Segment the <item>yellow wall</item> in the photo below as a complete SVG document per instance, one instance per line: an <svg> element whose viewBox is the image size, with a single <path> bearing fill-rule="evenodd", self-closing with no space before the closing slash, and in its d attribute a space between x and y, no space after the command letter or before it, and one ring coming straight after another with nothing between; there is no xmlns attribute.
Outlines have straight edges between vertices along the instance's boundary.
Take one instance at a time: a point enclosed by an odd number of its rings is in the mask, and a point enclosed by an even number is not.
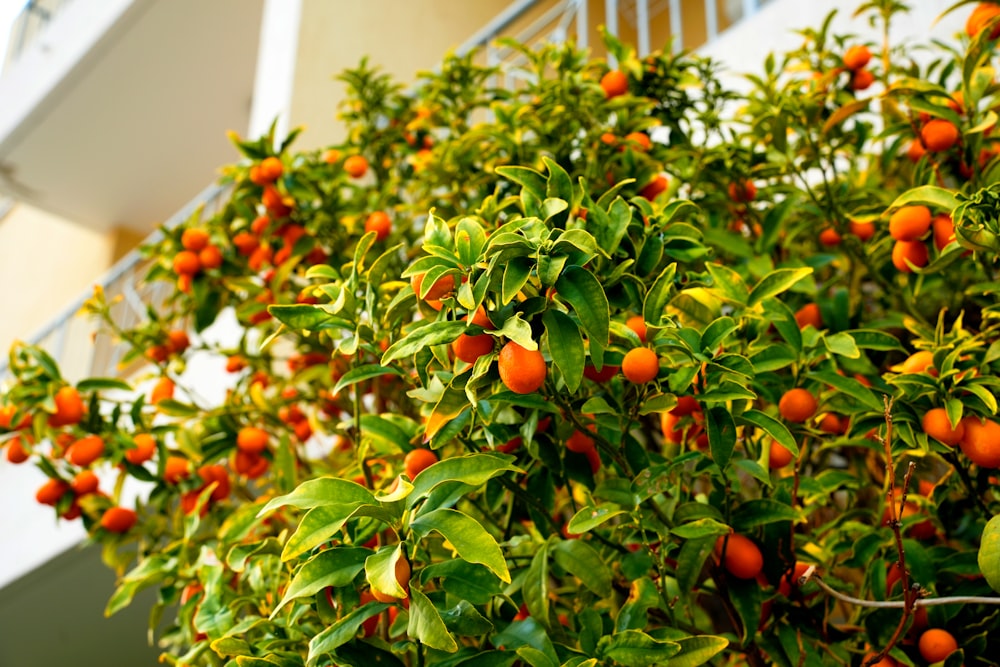
<svg viewBox="0 0 1000 667"><path fill-rule="evenodd" d="M112 261L113 235L97 232L19 203L0 223L0 336L0 353L5 354L14 340L27 338L46 325L71 302L90 289L95 279L108 269Z"/></svg>
<svg viewBox="0 0 1000 667"><path fill-rule="evenodd" d="M343 99L344 85L331 78L342 70L357 66L363 56L368 55L370 63L379 65L397 80L406 83L414 81L416 72L434 67L448 50L459 45L508 5L511 0L360 0L349 2L331 2L327 0L303 0L291 117L293 126L305 125L307 130L296 143L302 149L326 145L343 140L343 129L334 121L338 102Z"/></svg>

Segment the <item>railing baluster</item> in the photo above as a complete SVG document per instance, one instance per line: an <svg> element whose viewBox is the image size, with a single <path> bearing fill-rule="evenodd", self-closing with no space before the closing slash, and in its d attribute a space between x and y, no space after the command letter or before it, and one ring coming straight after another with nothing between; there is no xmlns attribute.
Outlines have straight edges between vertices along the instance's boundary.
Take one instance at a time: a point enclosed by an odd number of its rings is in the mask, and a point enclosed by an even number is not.
<svg viewBox="0 0 1000 667"><path fill-rule="evenodd" d="M645 57L650 51L650 36L649 13L648 0L636 0L637 46L639 57Z"/></svg>
<svg viewBox="0 0 1000 667"><path fill-rule="evenodd" d="M672 49L673 53L678 53L683 47L683 32L681 16L681 0L670 0L669 9L669 15L672 40Z"/></svg>
<svg viewBox="0 0 1000 667"><path fill-rule="evenodd" d="M577 33L576 38L577 46L582 49L586 49L588 45L589 37L588 4L587 0L576 0L577 9L576 10L576 29Z"/></svg>
<svg viewBox="0 0 1000 667"><path fill-rule="evenodd" d="M617 0L605 0L605 26L607 33L615 37L618 37L618 4ZM617 60L612 53L607 53L607 59L609 66L613 68L617 66Z"/></svg>
<svg viewBox="0 0 1000 667"><path fill-rule="evenodd" d="M760 4L759 0L742 0L742 13L741 20L748 19L756 13Z"/></svg>

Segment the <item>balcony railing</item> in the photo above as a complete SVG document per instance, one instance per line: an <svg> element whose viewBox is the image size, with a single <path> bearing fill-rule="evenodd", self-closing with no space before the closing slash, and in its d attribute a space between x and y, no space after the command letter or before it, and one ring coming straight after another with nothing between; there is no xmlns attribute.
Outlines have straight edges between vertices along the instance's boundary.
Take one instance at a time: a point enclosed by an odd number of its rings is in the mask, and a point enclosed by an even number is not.
<svg viewBox="0 0 1000 667"><path fill-rule="evenodd" d="M770 0L603 0L602 12L591 11L601 0L513 0L510 5L457 49L460 55L479 48L488 63L510 72L518 68L520 53L495 43L499 37L508 36L528 45L574 39L579 47L587 47L590 27L603 22L611 34L627 39L634 38L640 56L649 53L653 39L664 45L669 40L674 50L707 44L718 38L724 28L751 15ZM108 336L95 336L93 324L75 316L92 293L91 289L68 306L44 328L26 341L45 348L63 368L68 377L114 376L119 374L118 363L125 350ZM164 299L168 287L164 283L148 284L143 281L150 262L135 250L116 264L95 284L102 287L109 300L120 295L112 314L123 328L130 328L145 319L148 305ZM205 206L204 215L209 216L221 206L230 189L213 184L163 224L168 228L181 224L200 206ZM7 375L8 365L5 359L0 361L0 380ZM37 11L30 8L41 3L29 2L22 14ZM44 4L48 7L60 7L66 0ZM695 31L689 26L703 24L704 33ZM157 231L147 240L152 243L160 236ZM506 79L506 85L515 85L514 80ZM699 44L696 35L705 35ZM663 35L664 25L670 31Z"/></svg>
<svg viewBox="0 0 1000 667"><path fill-rule="evenodd" d="M53 18L70 0L28 0L13 22L10 30L6 55L4 61L4 68L17 60L20 56L43 31Z"/></svg>

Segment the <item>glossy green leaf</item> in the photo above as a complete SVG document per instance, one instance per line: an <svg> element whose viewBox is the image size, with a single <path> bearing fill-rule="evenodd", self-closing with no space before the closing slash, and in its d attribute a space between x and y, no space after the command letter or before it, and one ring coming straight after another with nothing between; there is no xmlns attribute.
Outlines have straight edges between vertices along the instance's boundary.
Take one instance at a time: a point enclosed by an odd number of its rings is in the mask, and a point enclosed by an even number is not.
<svg viewBox="0 0 1000 667"><path fill-rule="evenodd" d="M787 449L792 452L794 456L798 456L799 450L796 440L783 422L759 410L752 409L744 412L737 418L737 422L743 425L752 425L760 429Z"/></svg>
<svg viewBox="0 0 1000 667"><path fill-rule="evenodd" d="M397 376L402 375L402 371L398 367L392 366L384 366L380 364L366 364L351 369L343 375L331 391L334 394L347 387L368 380L386 375L393 375Z"/></svg>
<svg viewBox="0 0 1000 667"><path fill-rule="evenodd" d="M262 516L281 507L290 506L302 509L308 509L324 505L349 506L347 505L375 504L374 497L370 491L363 486L353 481L335 477L324 477L306 481L301 484L291 493L273 498L259 511L258 516Z"/></svg>
<svg viewBox="0 0 1000 667"><path fill-rule="evenodd" d="M530 615L545 626L550 626L548 593L549 575L549 555L548 542L545 542L533 556L524 578L521 591L524 601Z"/></svg>
<svg viewBox="0 0 1000 667"><path fill-rule="evenodd" d="M650 667L661 664L666 660L677 654L681 649L680 645L674 642L657 640L645 633L638 630L626 630L602 638L599 642L598 649L599 656L607 660L612 660L625 667Z"/></svg>
<svg viewBox="0 0 1000 667"><path fill-rule="evenodd" d="M579 539L571 539L558 542L553 550L553 555L556 563L565 570L578 578L589 589L599 596L607 598L612 594L612 577L610 568L601 558L599 553L588 543Z"/></svg>
<svg viewBox="0 0 1000 667"><path fill-rule="evenodd" d="M672 263L661 271L646 294L643 305L643 316L645 321L655 326L662 326L666 313L666 308L672 297L677 268L676 263Z"/></svg>
<svg viewBox="0 0 1000 667"><path fill-rule="evenodd" d="M681 650L667 661L667 667L697 667L706 663L728 647L730 642L723 637L707 635L680 638L672 640L681 646Z"/></svg>
<svg viewBox="0 0 1000 667"><path fill-rule="evenodd" d="M555 284L559 297L571 305L590 341L592 346L597 345L603 347L608 342L610 331L610 312L607 297L598 279L588 270L574 266L568 266Z"/></svg>
<svg viewBox="0 0 1000 667"><path fill-rule="evenodd" d="M411 591L411 600L407 630L407 634L422 643L432 648L447 652L454 652L458 650L458 644L448 630L437 609L424 593L414 587Z"/></svg>
<svg viewBox="0 0 1000 667"><path fill-rule="evenodd" d="M389 605L384 603L370 602L356 609L312 638L309 643L308 662L309 666L316 665L318 660L340 646L354 639L362 625L365 621L387 609Z"/></svg>
<svg viewBox="0 0 1000 667"><path fill-rule="evenodd" d="M407 598L407 592L399 583L396 576L397 562L405 557L399 543L380 547L378 551L368 556L364 564L366 579L372 589L384 595L399 598Z"/></svg>
<svg viewBox="0 0 1000 667"><path fill-rule="evenodd" d="M867 387L854 378L845 377L830 371L809 373L808 377L833 387L840 392L857 400L867 408L876 411L881 412L883 408L882 401Z"/></svg>
<svg viewBox="0 0 1000 667"><path fill-rule="evenodd" d="M705 517L679 525L671 529L671 533L683 539L695 539L726 534L731 531L729 526L714 519Z"/></svg>
<svg viewBox="0 0 1000 667"><path fill-rule="evenodd" d="M473 488L479 487L491 479L506 472L523 472L513 464L514 457L496 452L482 452L442 459L423 470L413 482L413 490L407 499L407 507L411 507L426 496L436 487L444 482L457 481L466 484Z"/></svg>
<svg viewBox="0 0 1000 667"><path fill-rule="evenodd" d="M726 407L714 407L704 412L709 445L713 461L721 468L725 468L728 464L736 444L736 429L731 412Z"/></svg>
<svg viewBox="0 0 1000 667"><path fill-rule="evenodd" d="M813 269L808 267L790 269L777 269L762 278L751 290L747 300L747 305L751 307L756 305L789 289L801 280L812 274Z"/></svg>
<svg viewBox="0 0 1000 667"><path fill-rule="evenodd" d="M427 347L452 342L465 331L466 325L465 321L441 321L430 323L413 330L388 348L379 362L384 366L395 360L412 356Z"/></svg>
<svg viewBox="0 0 1000 667"><path fill-rule="evenodd" d="M314 595L328 587L339 587L348 585L365 566L365 560L371 553L370 549L350 546L339 546L322 551L302 565L291 580L281 601L275 608L271 615L272 620L286 604L295 599Z"/></svg>
<svg viewBox="0 0 1000 667"><path fill-rule="evenodd" d="M582 534L590 531L613 518L628 513L613 504L594 507L583 507L571 518L567 526L567 530L571 533L576 534Z"/></svg>
<svg viewBox="0 0 1000 667"><path fill-rule="evenodd" d="M422 537L433 531L440 533L452 546L460 558L472 563L479 563L486 566L504 582L511 583L510 574L502 552L495 539L483 528L481 524L466 514L454 509L441 508L418 517L411 522L411 528Z"/></svg>
<svg viewBox="0 0 1000 667"><path fill-rule="evenodd" d="M567 314L551 308L543 313L543 320L548 340L548 348L553 361L562 374L568 390L574 394L582 383L585 361L585 351L582 337L578 326Z"/></svg>

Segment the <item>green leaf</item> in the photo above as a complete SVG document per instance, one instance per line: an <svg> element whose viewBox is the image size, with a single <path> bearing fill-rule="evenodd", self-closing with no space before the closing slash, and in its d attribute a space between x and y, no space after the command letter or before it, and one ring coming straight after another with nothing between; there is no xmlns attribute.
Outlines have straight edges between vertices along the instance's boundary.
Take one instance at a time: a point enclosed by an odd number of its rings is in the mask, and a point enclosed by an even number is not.
<svg viewBox="0 0 1000 667"><path fill-rule="evenodd" d="M520 185L527 190L536 198L540 201L545 199L547 186L545 176L536 170L521 166L499 166L495 170L498 174Z"/></svg>
<svg viewBox="0 0 1000 667"><path fill-rule="evenodd" d="M554 664L558 665L558 658L555 649L544 628L534 618L530 617L522 621L515 621L511 623L502 631L493 636L492 640L493 646L502 647L509 651L525 646L529 646L545 654Z"/></svg>
<svg viewBox="0 0 1000 667"><path fill-rule="evenodd" d="M619 509L617 505L605 505L596 507L583 507L571 518L566 529L571 533L576 534L582 534L590 531L614 517L627 513L623 510Z"/></svg>
<svg viewBox="0 0 1000 667"><path fill-rule="evenodd" d="M707 662L713 657L727 648L730 642L723 637L708 635L701 635L672 640L681 646L681 650L666 662L667 667L697 667Z"/></svg>
<svg viewBox="0 0 1000 667"><path fill-rule="evenodd" d="M585 541L577 539L559 541L553 552L554 558L557 564L571 574L580 579L585 586L599 596L605 598L610 597L612 593L612 575L609 567L601 558L598 552Z"/></svg>
<svg viewBox="0 0 1000 667"><path fill-rule="evenodd" d="M512 464L514 457L496 452L482 452L444 459L423 470L413 483L414 489L407 499L407 507L411 507L431 492L434 488L443 483L453 481L459 481L472 487L477 488L493 478L505 472L524 472Z"/></svg>
<svg viewBox="0 0 1000 667"><path fill-rule="evenodd" d="M744 412L738 416L737 422L744 425L749 424L761 429L768 435L791 452L797 457L799 453L797 442L783 422L759 410L752 409Z"/></svg>
<svg viewBox="0 0 1000 667"><path fill-rule="evenodd" d="M949 213L959 205L959 201L952 190L935 186L921 186L907 191L895 199L891 205L884 211L883 216L889 216L895 209L905 206L920 204L927 205L935 209L940 209Z"/></svg>
<svg viewBox="0 0 1000 667"><path fill-rule="evenodd" d="M592 347L596 346L602 349L607 345L610 333L610 311L607 297L602 286L594 274L587 270L576 266L568 266L555 284L559 297L571 305L590 341Z"/></svg>
<svg viewBox="0 0 1000 667"><path fill-rule="evenodd" d="M314 508L307 512L286 544L281 555L281 560L287 561L320 546L339 532L349 519L364 516L376 518L388 524L394 523L395 517L387 510L372 504L350 504L346 505L325 505Z"/></svg>
<svg viewBox="0 0 1000 667"><path fill-rule="evenodd" d="M407 592L399 583L396 576L396 565L401 558L405 558L402 551L401 544L382 546L377 552L368 556L364 565L366 579L372 590L377 591L381 594L398 598L407 598Z"/></svg>
<svg viewBox="0 0 1000 667"><path fill-rule="evenodd" d="M769 498L760 498L745 501L740 504L733 513L731 520L732 527L739 532L745 532L753 528L771 523L786 521L796 521L800 519L800 513L791 506Z"/></svg>
<svg viewBox="0 0 1000 667"><path fill-rule="evenodd" d="M363 486L353 481L334 477L324 477L303 482L291 493L271 499L259 512L257 516L262 516L280 507L291 506L301 509L308 509L324 505L348 506L346 505L375 504L375 499L371 492Z"/></svg>
<svg viewBox="0 0 1000 667"><path fill-rule="evenodd" d="M460 636L481 636L494 630L493 624L481 614L468 600L462 599L456 606L441 613L441 617L449 631Z"/></svg>
<svg viewBox="0 0 1000 667"><path fill-rule="evenodd" d="M671 529L671 533L683 539L695 539L722 535L730 532L730 526L708 517L699 518Z"/></svg>
<svg viewBox="0 0 1000 667"><path fill-rule="evenodd" d="M869 409L880 412L884 409L882 403L871 390L854 378L845 377L833 372L823 371L808 374L808 377L833 387L840 392L857 400Z"/></svg>
<svg viewBox="0 0 1000 667"><path fill-rule="evenodd" d="M705 562L714 549L716 537L709 536L685 541L677 557L678 566L676 572L676 576L681 594L684 598L690 600L694 589L699 579Z"/></svg>
<svg viewBox="0 0 1000 667"><path fill-rule="evenodd" d="M338 546L322 551L302 565L292 579L281 601L275 608L271 615L272 620L288 602L297 598L311 596L328 587L339 587L348 585L364 567L366 558L372 553L369 549L350 546Z"/></svg>
<svg viewBox="0 0 1000 667"><path fill-rule="evenodd" d="M548 591L549 574L548 561L549 556L548 549L548 542L545 542L535 554L525 575L521 589L525 604L531 616L546 626L550 626Z"/></svg>
<svg viewBox="0 0 1000 667"><path fill-rule="evenodd" d="M351 369L343 375L331 391L334 394L347 387L367 380L385 375L394 375L399 376L404 373L397 366L384 366L380 364L366 364Z"/></svg>
<svg viewBox="0 0 1000 667"><path fill-rule="evenodd" d="M885 351L902 350L902 346L896 337L878 330L864 329L857 329L844 332L850 334L858 348L864 349L881 350Z"/></svg>
<svg viewBox="0 0 1000 667"><path fill-rule="evenodd" d="M714 263L707 263L706 268L713 280L713 286L724 299L742 305L746 303L749 293L747 288L741 276L735 271L723 265Z"/></svg>
<svg viewBox="0 0 1000 667"><path fill-rule="evenodd" d="M505 305L509 304L518 294L527 282L534 267L534 262L528 258L520 257L515 257L506 262L504 267L502 279L501 298L501 303Z"/></svg>
<svg viewBox="0 0 1000 667"><path fill-rule="evenodd" d="M677 267L676 263L672 263L662 270L646 294L643 305L643 316L645 321L655 326L662 326L667 306L671 299Z"/></svg>
<svg viewBox="0 0 1000 667"><path fill-rule="evenodd" d="M411 528L423 537L431 531L439 532L452 546L460 558L472 563L479 563L486 566L504 582L511 583L510 574L502 552L495 539L473 518L457 510L441 508L418 517L411 522Z"/></svg>
<svg viewBox="0 0 1000 667"><path fill-rule="evenodd" d="M736 429L731 412L726 407L714 407L704 412L708 439L713 461L721 468L725 468L728 464L736 444Z"/></svg>
<svg viewBox="0 0 1000 667"><path fill-rule="evenodd" d="M85 393L93 391L112 390L118 390L130 392L134 390L128 383L123 380L112 378L87 378L77 383L76 388L80 393Z"/></svg>
<svg viewBox="0 0 1000 667"><path fill-rule="evenodd" d="M395 360L411 356L427 347L453 342L456 338L466 330L466 321L435 321L413 330L388 348L380 361L381 365L386 365Z"/></svg>
<svg viewBox="0 0 1000 667"><path fill-rule="evenodd" d="M429 647L446 652L454 652L458 650L458 645L448 630L440 614L437 609L424 593L414 587L411 591L411 600L407 630L407 634Z"/></svg>
<svg viewBox="0 0 1000 667"><path fill-rule="evenodd" d="M268 306L268 311L279 321L294 330L308 330L313 331L323 329L335 318L324 310L323 306L307 304L293 304L281 305L275 304Z"/></svg>
<svg viewBox="0 0 1000 667"><path fill-rule="evenodd" d="M334 650L338 647L354 639L363 623L370 618L380 613L390 606L384 603L370 602L356 609L312 638L309 643L308 665L315 665L318 659Z"/></svg>
<svg viewBox="0 0 1000 667"><path fill-rule="evenodd" d="M747 300L747 306L752 307L766 299L777 295L789 289L802 279L812 274L813 269L809 267L800 267L774 270L762 278L752 289Z"/></svg>
<svg viewBox="0 0 1000 667"><path fill-rule="evenodd" d="M575 393L582 382L585 362L585 350L579 327L567 314L549 307L543 315L543 322L548 339L548 348L553 361L562 374L570 393Z"/></svg>
<svg viewBox="0 0 1000 667"><path fill-rule="evenodd" d="M848 332L839 332L832 334L823 335L823 342L826 348L832 353L851 359L858 359L861 355L860 351L853 338Z"/></svg>
<svg viewBox="0 0 1000 667"><path fill-rule="evenodd" d="M989 520L983 531L977 559L979 568L990 587L996 592L1000 592L1000 514Z"/></svg>
<svg viewBox="0 0 1000 667"><path fill-rule="evenodd" d="M652 667L659 664L680 652L681 646L675 642L657 640L645 633L638 630L626 630L609 636L602 637L598 644L598 656L607 660L612 660L626 667Z"/></svg>
<svg viewBox="0 0 1000 667"><path fill-rule="evenodd" d="M109 617L128 606L139 591L164 580L176 566L176 558L170 558L160 555L153 555L144 559L133 569L126 574L105 607L105 616Z"/></svg>

